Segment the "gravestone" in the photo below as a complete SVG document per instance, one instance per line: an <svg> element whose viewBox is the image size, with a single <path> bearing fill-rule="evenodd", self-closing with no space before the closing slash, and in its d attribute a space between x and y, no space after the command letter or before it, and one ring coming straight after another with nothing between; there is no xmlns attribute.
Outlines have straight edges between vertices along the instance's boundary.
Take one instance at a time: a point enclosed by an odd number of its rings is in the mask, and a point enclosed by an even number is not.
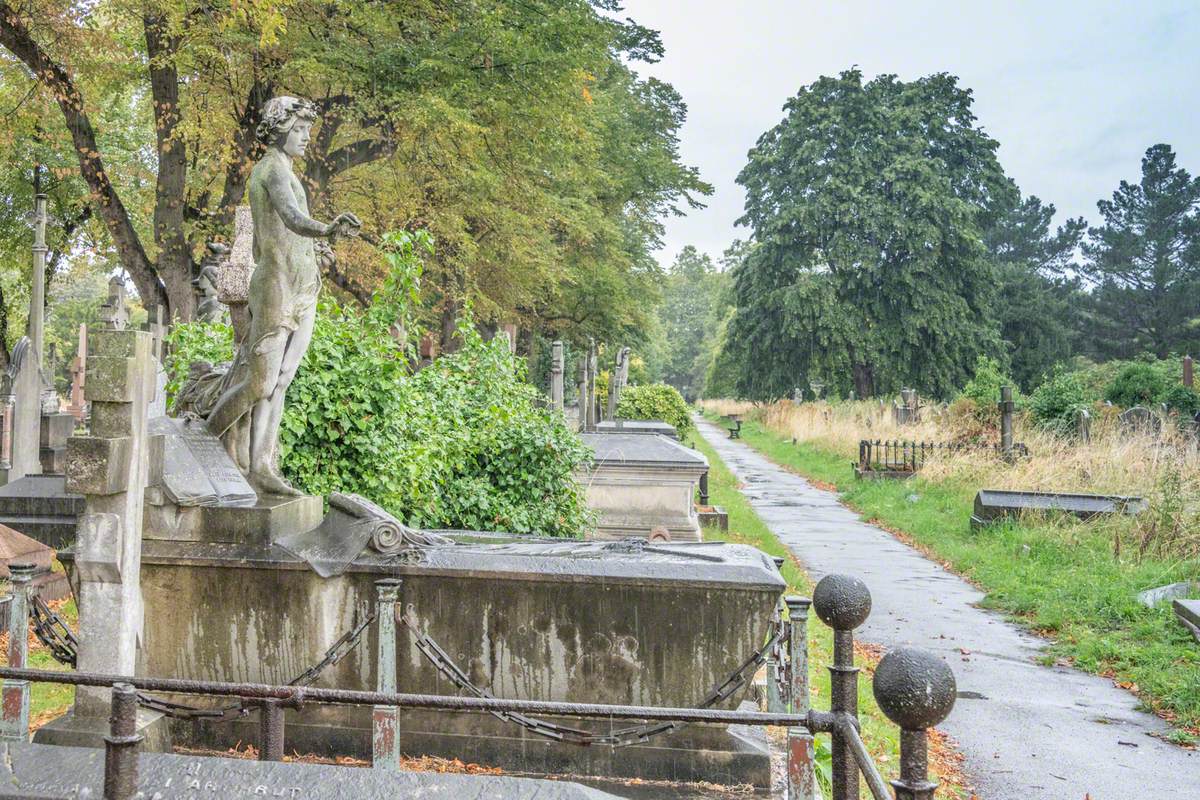
<svg viewBox="0 0 1200 800"><path fill-rule="evenodd" d="M612 795L576 783L492 775L453 774L411 771L391 771L325 764L293 763L141 752L138 756L137 798L242 798L269 797L287 800L392 800L396 798L457 798L461 800L599 800L614 800ZM7 742L0 745L0 797L39 800L98 799L104 795L105 752L101 749Z"/></svg>
<svg viewBox="0 0 1200 800"><path fill-rule="evenodd" d="M84 393L87 354L86 349L86 337L87 327L84 323L79 326L78 348L77 354L72 363L71 372L72 376L70 394L70 402L67 409L77 420L82 421L86 413L86 403Z"/></svg>
<svg viewBox="0 0 1200 800"><path fill-rule="evenodd" d="M1076 432L1080 441L1085 444L1090 443L1090 437L1091 415L1087 409L1081 408L1076 412Z"/></svg>
<svg viewBox="0 0 1200 800"><path fill-rule="evenodd" d="M564 347L562 341L555 341L552 345L552 351L550 377L550 407L562 413L564 398Z"/></svg>
<svg viewBox="0 0 1200 800"><path fill-rule="evenodd" d="M198 274L193 283L197 296L197 307L196 316L198 320L210 323L223 321L227 314L227 309L219 300L217 287L221 265L227 256L230 249L225 245L217 242L209 242L206 246L205 256L200 262Z"/></svg>
<svg viewBox="0 0 1200 800"><path fill-rule="evenodd" d="M1136 406L1121 413L1118 418L1122 431L1135 434L1158 434L1161 430L1162 421L1160 417L1147 408L1140 406Z"/></svg>
<svg viewBox="0 0 1200 800"><path fill-rule="evenodd" d="M614 431L607 433L589 433L582 436L584 443L594 450L593 462L577 476L585 489L588 505L600 514L595 531L588 534L589 538L618 539L633 536L645 538L657 527L666 527L673 541L699 541L700 528L693 500L700 478L708 469L708 462L703 455L665 436L628 433Z"/></svg>
<svg viewBox="0 0 1200 800"><path fill-rule="evenodd" d="M109 279L108 288L108 295L106 300L99 310L99 316L105 328L113 330L123 330L127 327L129 320L129 312L127 307L126 290L123 280L115 275Z"/></svg>
<svg viewBox="0 0 1200 800"><path fill-rule="evenodd" d="M1182 368L1182 384L1190 388L1194 387L1194 366L1192 357L1189 354L1184 356Z"/></svg>
<svg viewBox="0 0 1200 800"><path fill-rule="evenodd" d="M68 439L66 490L84 496L85 510L80 522L72 561L78 585L79 639L77 668L82 671L133 676L138 663L143 623L143 600L141 590L142 516L148 469L147 412L153 385L152 339L148 332L110 328L91 334L87 398L93 407L91 433ZM101 746L108 729L111 691L105 687L78 687L71 711L37 731L36 741L52 744ZM169 733L163 715L142 709L138 713L138 730L146 736L149 750L169 747Z"/></svg>

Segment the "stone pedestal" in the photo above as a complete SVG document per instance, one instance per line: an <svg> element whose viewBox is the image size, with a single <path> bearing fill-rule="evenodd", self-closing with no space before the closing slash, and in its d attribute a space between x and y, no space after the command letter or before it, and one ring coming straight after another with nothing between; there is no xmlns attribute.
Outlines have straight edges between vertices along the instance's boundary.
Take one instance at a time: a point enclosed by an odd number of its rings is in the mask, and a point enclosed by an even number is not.
<svg viewBox="0 0 1200 800"><path fill-rule="evenodd" d="M595 531L588 538L619 539L629 537L648 537L658 528L665 528L673 541L700 541L700 528L693 497L700 478L708 469L707 459L701 454L661 435L613 432L607 433L585 433L580 436L594 451L593 463L578 478L585 488L589 507L599 511L600 518Z"/></svg>
<svg viewBox="0 0 1200 800"><path fill-rule="evenodd" d="M40 454L41 473L49 475L64 475L66 466L66 447L67 441L74 431L77 421L76 417L69 413L42 414L40 425Z"/></svg>
<svg viewBox="0 0 1200 800"><path fill-rule="evenodd" d="M462 544L426 549L419 564L364 554L340 576L322 580L305 563L276 547L146 539L143 545L142 589L148 611L144 639L144 674L207 680L286 683L313 664L374 605L376 579L401 577L400 607L464 669L474 683L499 697L694 707L763 643L783 583L769 558L751 547L718 543L661 545L640 553L635 545L475 535L456 536ZM402 752L457 758L514 770L769 785L766 743L724 726L690 726L630 748L578 747L545 739L487 715L404 711L399 717ZM371 709L307 704L300 711L287 710L287 751L365 757L371 753ZM459 691L424 658L409 627L396 624L397 685L401 691L455 694ZM375 689L377 626L371 625L356 650L320 676L318 685L350 689ZM174 724L175 742L224 748L256 739L256 720ZM607 731L607 724L558 720L574 727ZM743 690L724 704L735 708L747 695Z"/></svg>

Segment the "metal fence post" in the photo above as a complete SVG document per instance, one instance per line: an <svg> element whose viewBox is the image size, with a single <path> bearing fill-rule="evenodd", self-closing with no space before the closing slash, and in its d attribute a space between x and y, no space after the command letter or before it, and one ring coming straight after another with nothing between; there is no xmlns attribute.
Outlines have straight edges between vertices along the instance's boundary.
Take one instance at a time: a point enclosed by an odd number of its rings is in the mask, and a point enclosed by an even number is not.
<svg viewBox="0 0 1200 800"><path fill-rule="evenodd" d="M932 800L938 784L928 779L927 730L945 719L953 707L957 694L956 681L948 665L933 653L916 648L904 647L891 651L880 661L874 676L873 692L882 711L901 728L900 746L901 750L900 778L892 782L897 800Z"/></svg>
<svg viewBox="0 0 1200 800"><path fill-rule="evenodd" d="M808 678L807 638L807 618L811 601L806 597L790 596L785 599L789 616L789 697L792 714L805 715L810 709L810 696ZM816 793L814 744L812 732L806 727L794 726L788 728L788 770L788 800L812 800Z"/></svg>
<svg viewBox="0 0 1200 800"><path fill-rule="evenodd" d="M12 591L8 612L8 665L17 668L27 668L29 600L29 594L35 566L27 563L14 563L9 566ZM11 741L29 741L30 683L24 680L5 680L0 695L0 740Z"/></svg>
<svg viewBox="0 0 1200 800"><path fill-rule="evenodd" d="M138 746L143 738L136 730L138 701L136 689L129 683L115 683L112 688L110 732L105 738L104 800L128 800L134 797L138 787Z"/></svg>
<svg viewBox="0 0 1200 800"><path fill-rule="evenodd" d="M396 608L402 583L401 579L390 578L376 581L377 601L377 673L376 690L382 693L393 693L397 692L396 667ZM399 707L378 705L373 707L372 728L373 768L399 770L400 763Z"/></svg>
<svg viewBox="0 0 1200 800"><path fill-rule="evenodd" d="M831 675L831 710L835 715L849 717L853 725L857 728L857 687L858 669L854 664L853 630L865 621L871 610L871 596L865 584L858 578L846 575L827 575L815 587L812 604L817 614L834 631L834 662L829 668ZM832 736L832 800L858 800L860 793L859 769L851 745L843 734L835 730Z"/></svg>
<svg viewBox="0 0 1200 800"><path fill-rule="evenodd" d="M285 728L284 709L282 701L278 699L271 698L260 701L259 754L259 761L283 761Z"/></svg>

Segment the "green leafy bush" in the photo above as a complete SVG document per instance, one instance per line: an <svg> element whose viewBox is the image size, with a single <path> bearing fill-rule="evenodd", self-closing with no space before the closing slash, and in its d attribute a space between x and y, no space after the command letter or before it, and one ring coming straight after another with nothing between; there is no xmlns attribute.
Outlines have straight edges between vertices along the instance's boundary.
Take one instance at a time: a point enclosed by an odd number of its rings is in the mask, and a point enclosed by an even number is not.
<svg viewBox="0 0 1200 800"><path fill-rule="evenodd" d="M172 326L165 339L168 355L165 360L164 368L167 374L166 395L169 410L173 408L175 396L188 377L189 367L193 362L202 361L217 364L231 360L233 349L233 331L230 325L223 323L185 323Z"/></svg>
<svg viewBox="0 0 1200 800"><path fill-rule="evenodd" d="M652 384L637 386L628 386L623 389L617 409L617 418L637 420L660 420L675 426L682 441L690 430L692 423L689 407L677 389L667 384Z"/></svg>
<svg viewBox="0 0 1200 800"><path fill-rule="evenodd" d="M1005 374L1000 365L995 359L982 355L977 358L974 374L951 404L951 417L957 429L968 438L975 438L986 435L988 430L998 428L1000 421L999 403L1001 386L1012 386L1014 401L1019 405L1024 402L1014 381Z"/></svg>
<svg viewBox="0 0 1200 800"><path fill-rule="evenodd" d="M1190 419L1200 412L1200 394L1193 388L1180 384L1171 385L1160 397L1160 402L1165 403L1169 409L1179 412L1180 416Z"/></svg>
<svg viewBox="0 0 1200 800"><path fill-rule="evenodd" d="M1168 380L1162 369L1153 364L1145 362L1134 362L1122 367L1105 390L1104 397L1115 405L1127 408L1138 406L1148 406L1159 401L1169 387Z"/></svg>
<svg viewBox="0 0 1200 800"><path fill-rule="evenodd" d="M559 536L577 536L589 518L581 488L572 473L591 456L588 449L566 426L563 416L539 407L540 393L524 379L524 361L511 354L502 338L485 343L468 319L459 325L463 347L413 375L409 347L389 332L398 319L406 326L408 343L417 339L410 312L420 270L413 240L390 238L392 273L367 312L321 303L312 343L289 390L281 430L281 467L299 489L318 496L337 491L361 493L413 526L493 530ZM233 356L227 339L222 353L214 345L223 335L200 322L179 326L169 374L182 375L195 357L221 362Z"/></svg>
<svg viewBox="0 0 1200 800"><path fill-rule="evenodd" d="M1035 389L1029 400L1029 407L1035 421L1045 429L1064 434L1074 431L1079 411L1089 406L1087 385L1077 372L1064 372L1060 370L1054 373Z"/></svg>

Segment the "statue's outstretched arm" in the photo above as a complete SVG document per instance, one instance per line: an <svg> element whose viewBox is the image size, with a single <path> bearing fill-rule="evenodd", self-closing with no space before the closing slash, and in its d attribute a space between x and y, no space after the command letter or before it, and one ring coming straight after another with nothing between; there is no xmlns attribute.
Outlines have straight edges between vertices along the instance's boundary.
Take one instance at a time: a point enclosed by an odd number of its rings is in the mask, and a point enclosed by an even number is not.
<svg viewBox="0 0 1200 800"><path fill-rule="evenodd" d="M329 236L334 230L335 225L322 223L306 215L297 204L291 187L290 176L279 170L271 170L268 177L267 188L273 205L286 227L296 234L312 238Z"/></svg>

